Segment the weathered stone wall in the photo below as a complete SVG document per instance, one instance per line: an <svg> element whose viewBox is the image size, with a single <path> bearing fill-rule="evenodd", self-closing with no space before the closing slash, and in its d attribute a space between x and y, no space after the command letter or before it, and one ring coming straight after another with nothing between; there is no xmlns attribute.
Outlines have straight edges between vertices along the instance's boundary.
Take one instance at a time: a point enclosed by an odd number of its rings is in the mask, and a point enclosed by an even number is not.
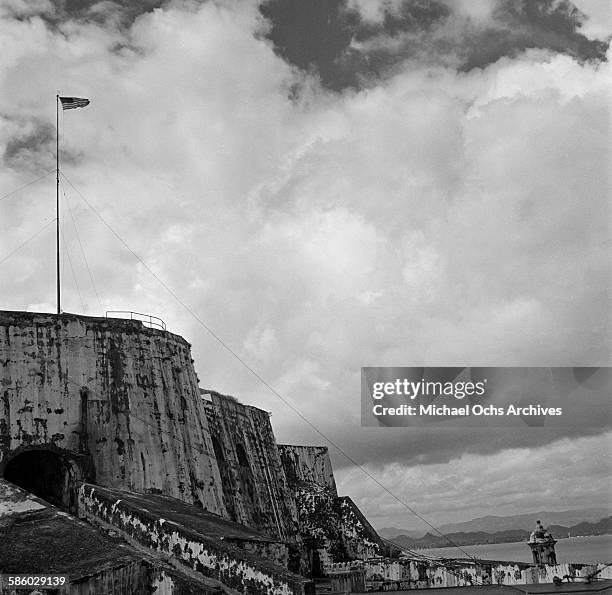
<svg viewBox="0 0 612 595"><path fill-rule="evenodd" d="M279 445L279 450L287 478L297 505L300 532L307 553L304 557L309 563L308 571L315 576L319 574L323 568L331 564L386 555L388 549L365 517L349 497L338 497L337 490L327 447L283 445Z"/></svg>
<svg viewBox="0 0 612 595"><path fill-rule="evenodd" d="M223 489L223 501L230 518L237 522L260 529L271 535L292 541L298 538L297 513L294 500L284 472L268 413L258 408L241 404L236 399L211 391L203 391L203 401L206 405L207 415Z"/></svg>
<svg viewBox="0 0 612 595"><path fill-rule="evenodd" d="M313 483L303 483L294 488L294 496L297 504L300 532L304 546L307 552L305 559L308 565L303 571L318 576L321 572L324 565L349 559L343 542L340 527L340 520L335 505L335 499L330 489Z"/></svg>
<svg viewBox="0 0 612 595"><path fill-rule="evenodd" d="M62 453L87 453L94 465L96 483L139 491L154 490L204 507L225 516L220 480L189 344L179 336L164 331L147 328L137 321L87 317L68 314L57 315L0 311L0 472L11 458L28 448L58 449Z"/></svg>
<svg viewBox="0 0 612 595"><path fill-rule="evenodd" d="M274 542L270 543L253 541L242 540L235 538L225 538L224 541L248 552L258 558L267 560L277 565L288 569L290 561L289 556L289 548L287 544L279 542Z"/></svg>
<svg viewBox="0 0 612 595"><path fill-rule="evenodd" d="M530 584L533 583L549 583L553 582L553 577L562 577L567 576L578 582L583 581L590 575L595 575L597 580L612 579L612 566L604 564L579 564L566 563L553 565L545 564L531 567L525 570L523 574L523 582Z"/></svg>
<svg viewBox="0 0 612 595"><path fill-rule="evenodd" d="M278 445L279 451L287 479L291 485L297 485L302 482L309 483L313 483L328 488L333 496L338 496L334 475L327 447L319 446Z"/></svg>
<svg viewBox="0 0 612 595"><path fill-rule="evenodd" d="M170 556L173 562L204 577L212 578L237 591L251 595L304 595L308 583L306 579L230 543L192 530L189 526L166 520L145 509L133 506L128 500L115 497L106 490L83 484L78 491L79 514L93 524L118 532L131 543L137 543L156 553Z"/></svg>
<svg viewBox="0 0 612 595"><path fill-rule="evenodd" d="M338 564L335 566L344 566L339 570L332 570L327 574L325 578L320 578L315 581L317 593L362 593L366 591L366 574L364 568L349 568L348 565Z"/></svg>
<svg viewBox="0 0 612 595"><path fill-rule="evenodd" d="M339 524L342 542L350 559L365 559L385 555L388 549L382 540L349 496L336 498L334 505L336 511L339 519Z"/></svg>

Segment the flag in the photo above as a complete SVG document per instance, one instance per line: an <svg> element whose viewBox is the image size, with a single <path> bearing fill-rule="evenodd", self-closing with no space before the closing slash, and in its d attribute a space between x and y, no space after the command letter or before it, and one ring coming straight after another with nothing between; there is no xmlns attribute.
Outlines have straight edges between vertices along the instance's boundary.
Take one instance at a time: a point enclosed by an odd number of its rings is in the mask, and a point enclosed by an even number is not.
<svg viewBox="0 0 612 595"><path fill-rule="evenodd" d="M71 97L59 97L62 105L63 110L80 108L81 107L86 107L90 103L90 99Z"/></svg>

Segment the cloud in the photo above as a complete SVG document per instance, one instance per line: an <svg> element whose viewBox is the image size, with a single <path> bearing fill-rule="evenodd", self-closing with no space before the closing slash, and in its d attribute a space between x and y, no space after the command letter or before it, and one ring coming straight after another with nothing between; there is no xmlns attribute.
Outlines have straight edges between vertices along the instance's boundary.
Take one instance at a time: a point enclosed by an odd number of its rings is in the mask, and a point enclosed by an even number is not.
<svg viewBox="0 0 612 595"><path fill-rule="evenodd" d="M422 14L433 6L438 13L438 17L447 17L450 13L455 13L465 18L471 19L475 22L486 22L490 20L498 3L494 0L444 0L432 3L409 0L348 0L346 4L347 10L356 12L365 24L383 26L386 20L400 20L403 14L412 16L413 23L417 20L416 15L420 10ZM445 5L448 9L447 11L441 10Z"/></svg>
<svg viewBox="0 0 612 595"><path fill-rule="evenodd" d="M491 21L497 3L490 0L458 0L449 4L449 6L458 14L466 17L476 23L485 23Z"/></svg>
<svg viewBox="0 0 612 595"><path fill-rule="evenodd" d="M491 456L464 454L453 462L452 466L444 464L424 465L404 465L397 463L376 467L368 466L369 472L413 509L426 518L435 517L438 524L472 519L483 515L483 511L492 510L493 514L501 516L527 512L578 509L610 505L609 477L612 467L606 454L612 446L612 433L603 436L583 438L575 440L563 439L539 448L514 448ZM403 506L355 469L345 469L337 475L341 493L360 493L362 510L377 527L391 526L428 531L432 530ZM550 469L564 471L551 474ZM584 484L590 485L586 492Z"/></svg>
<svg viewBox="0 0 612 595"><path fill-rule="evenodd" d="M171 4L171 0L26 0L5 0L0 8L0 13L11 18L22 19L30 18L35 16L40 18L52 29L61 29L62 25L68 21L73 21L83 24L92 22L102 24L107 27L119 30L125 30L141 15L160 7Z"/></svg>
<svg viewBox="0 0 612 595"><path fill-rule="evenodd" d="M52 2L48 0L5 0L0 8L2 15L11 18L21 18L44 14L49 15L53 13L54 8Z"/></svg>
<svg viewBox="0 0 612 595"><path fill-rule="evenodd" d="M6 125L8 140L2 157L5 165L10 168L35 173L52 169L55 158L55 146L56 136L55 127L50 123L41 119L19 118L13 121L7 120Z"/></svg>
<svg viewBox="0 0 612 595"><path fill-rule="evenodd" d="M612 7L609 3L599 2L596 0L574 0L574 3L578 9L584 13L586 17L580 26L580 32L586 37L590 39L609 40L612 36Z"/></svg>
<svg viewBox="0 0 612 595"><path fill-rule="evenodd" d="M609 62L587 62L548 50L520 52L468 72L426 61L399 65L392 75L366 88L330 92L315 71L307 72L284 60L266 37L271 27L253 3L209 2L201 5L176 3L138 16L131 25L119 29L107 20L66 19L53 26L39 16L14 18L5 14L0 31L8 46L0 58L0 83L12 92L0 97L0 153L6 158L0 181L7 192L31 181L50 160L48 130L55 123L55 92L92 98L89 107L60 114L64 174L62 222L87 314L129 309L162 316L170 329L191 341L201 384L269 410L280 442L322 443L322 439L260 385L157 282L84 203L81 194L192 310L316 425L362 463L442 465L464 454L501 457L512 448L539 448L563 438L600 434L610 419L603 416L598 427L509 433L449 431L422 434L359 426L359 371L365 365L604 365L610 361L609 260ZM54 303L53 235L49 228L1 265L5 309ZM1 202L0 260L54 217L54 183L49 176ZM65 310L81 311L78 293L65 261ZM80 237L96 284L94 291L79 247Z"/></svg>

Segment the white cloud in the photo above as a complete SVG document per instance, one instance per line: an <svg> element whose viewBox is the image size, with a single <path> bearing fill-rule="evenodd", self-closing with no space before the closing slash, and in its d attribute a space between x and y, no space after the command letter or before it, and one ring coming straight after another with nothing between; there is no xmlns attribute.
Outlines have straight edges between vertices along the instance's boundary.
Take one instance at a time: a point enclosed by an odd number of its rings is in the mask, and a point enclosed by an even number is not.
<svg viewBox="0 0 612 595"><path fill-rule="evenodd" d="M356 11L364 22L374 24L383 24L386 14L397 15L402 5L402 0L348 0L347 5L347 9Z"/></svg>
<svg viewBox="0 0 612 595"><path fill-rule="evenodd" d="M496 4L496 0L453 0L448 6L459 14L467 17L477 24L490 21Z"/></svg>
<svg viewBox="0 0 612 595"><path fill-rule="evenodd" d="M347 6L349 10L353 10L357 12L365 23L379 25L383 23L386 15L400 18L403 6L411 6L403 0L348 0ZM442 0L450 12L461 18L470 20L475 24L481 24L490 21L495 7L495 0ZM420 7L417 2L415 6L417 13Z"/></svg>
<svg viewBox="0 0 612 595"><path fill-rule="evenodd" d="M573 0L573 2L579 10L586 14L588 18L580 29L581 33L590 39L594 39L609 40L612 36L612 6L609 2L598 0Z"/></svg>

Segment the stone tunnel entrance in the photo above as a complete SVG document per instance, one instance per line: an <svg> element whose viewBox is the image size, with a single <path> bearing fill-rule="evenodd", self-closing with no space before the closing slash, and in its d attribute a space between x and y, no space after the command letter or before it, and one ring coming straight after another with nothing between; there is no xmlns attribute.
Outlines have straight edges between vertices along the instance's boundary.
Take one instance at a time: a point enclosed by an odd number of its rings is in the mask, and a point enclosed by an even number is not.
<svg viewBox="0 0 612 595"><path fill-rule="evenodd" d="M2 475L6 480L20 487L54 505L72 511L76 509L75 487L78 481L87 480L85 471L86 467L77 457L73 458L69 455L49 449L39 448L24 451L11 458L4 467Z"/></svg>

